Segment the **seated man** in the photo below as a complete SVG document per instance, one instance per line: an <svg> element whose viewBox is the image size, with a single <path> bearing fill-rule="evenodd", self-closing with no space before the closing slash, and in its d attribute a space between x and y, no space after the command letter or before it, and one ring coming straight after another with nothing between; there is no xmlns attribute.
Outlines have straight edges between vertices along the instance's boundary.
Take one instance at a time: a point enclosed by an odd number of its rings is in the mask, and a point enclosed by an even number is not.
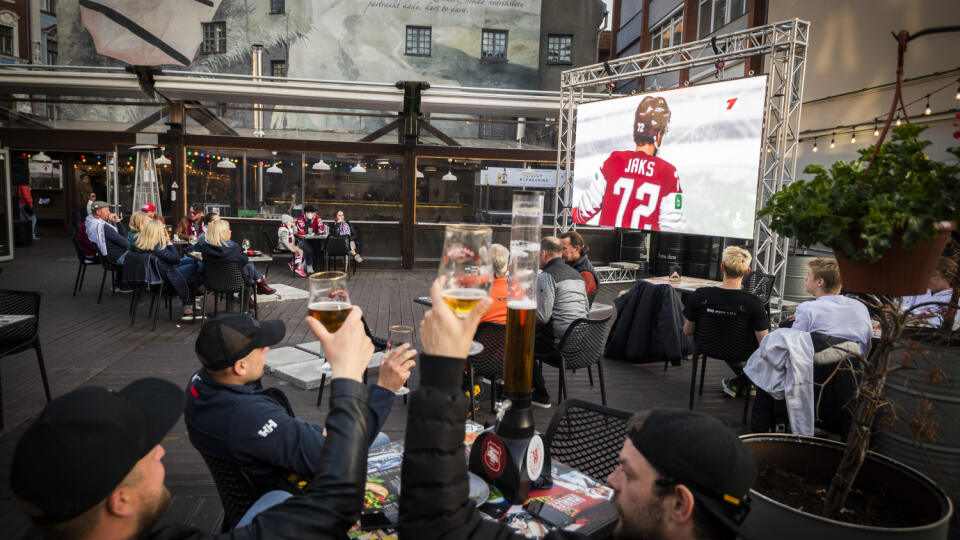
<svg viewBox="0 0 960 540"><path fill-rule="evenodd" d="M633 424L620 452L620 465L606 481L616 491L612 502L620 518L613 535L618 538L654 538L671 539L755 537L744 523L749 507L743 500L757 473L753 458L736 434L716 418L698 412L654 409L641 425ZM400 537L420 540L497 538L505 540L521 540L506 523L484 520L468 496L467 464L463 453L463 432L468 408L459 389L460 375L478 322L491 301L484 298L465 319L458 318L442 300L442 288L436 281L431 289L434 307L425 314L420 330L424 353L421 359L421 386L412 396L407 422L400 504ZM553 531L545 537L549 540L586 538L577 532Z"/></svg>
<svg viewBox="0 0 960 540"><path fill-rule="evenodd" d="M953 260L947 257L940 257L928 282L928 289L924 294L903 297L903 304L902 308L905 312L912 311L913 320L908 323L913 325L936 328L944 327L945 321L948 328L956 330L960 321L956 316L956 309L951 310L948 306L954 299L955 292L951 285L957 280L958 272L958 264Z"/></svg>
<svg viewBox="0 0 960 540"><path fill-rule="evenodd" d="M92 214L88 215L84 224L85 231L91 243L96 246L101 255L106 256L109 261L115 264L122 265L129 246L126 229L117 215L111 212L109 204L104 201L94 201L92 205ZM128 293L134 290L124 285L122 268L117 273L117 285L116 292Z"/></svg>
<svg viewBox="0 0 960 540"><path fill-rule="evenodd" d="M541 271L538 276L537 321L535 351L537 355L551 354L567 329L576 319L587 317L589 310L584 280L577 271L564 263L562 257L563 247L557 237L544 237L541 242L540 261ZM542 373L542 366L536 361L533 376L533 390L532 402L535 406L549 408L551 403Z"/></svg>
<svg viewBox="0 0 960 540"><path fill-rule="evenodd" d="M137 538L189 538L197 540L216 537L183 524L169 524L152 531L170 502L170 493L164 485L164 449L160 444L184 410L184 394L176 385L158 378L139 379L118 392L90 386L74 390L52 401L20 437L13 455L10 485L16 503L29 516L38 532L45 538L91 538L107 540ZM307 323L322 342L332 368L331 409L326 421L329 437L314 460L329 465L309 485L303 496L290 498L270 509L261 497L240 521L232 538L343 538L349 528L359 519L366 471L369 390L360 382L374 349L362 326L360 309L356 308L336 334L328 334L317 321L307 317Z"/></svg>
<svg viewBox="0 0 960 540"><path fill-rule="evenodd" d="M765 308L758 297L741 290L743 276L750 272L751 254L741 247L729 246L722 254L721 269L724 279L719 287L702 287L692 293L684 308L684 334L694 336L696 328L696 323L703 312L716 312L743 317L748 319L759 344L769 331L769 318ZM737 376L732 379L721 379L722 391L734 399L741 390L746 388L746 379L743 373L743 365L728 364Z"/></svg>
<svg viewBox="0 0 960 540"><path fill-rule="evenodd" d="M563 246L563 257L564 261L580 273L585 282L586 293L588 298L595 293L599 285L599 278L592 264L587 256L589 252L589 247L585 245L583 237L575 231L569 231L560 235L559 238Z"/></svg>
<svg viewBox="0 0 960 540"><path fill-rule="evenodd" d="M819 333L836 338L858 342L862 354L866 355L868 346L873 336L873 331L869 313L865 305L857 300L840 295L842 283L838 265L834 259L818 258L806 263L809 269L805 279L805 291L815 296L815 300L801 303L797 307L792 328L811 333Z"/></svg>
<svg viewBox="0 0 960 540"><path fill-rule="evenodd" d="M193 375L187 388L188 397L185 412L185 421L192 444L202 454L237 463L247 474L261 493L287 486L286 477L292 473L310 478L322 472L320 459L326 438L324 428L295 417L288 399L278 388L262 388L261 380L269 347L281 341L285 331L283 321L276 320L259 322L244 315L225 315L205 323L196 340L196 354L204 366ZM385 435L378 434L390 411L397 391L409 377L415 352L404 346L394 350L382 363L377 385L371 385L368 430L369 441L376 445L389 442Z"/></svg>

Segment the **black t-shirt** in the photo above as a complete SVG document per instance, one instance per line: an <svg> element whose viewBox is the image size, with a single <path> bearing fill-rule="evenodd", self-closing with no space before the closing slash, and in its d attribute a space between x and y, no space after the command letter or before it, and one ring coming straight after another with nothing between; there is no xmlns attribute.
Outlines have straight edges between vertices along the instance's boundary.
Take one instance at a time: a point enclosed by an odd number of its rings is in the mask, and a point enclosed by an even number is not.
<svg viewBox="0 0 960 540"><path fill-rule="evenodd" d="M725 289L718 287L702 287L694 291L686 303L684 310L685 318L693 322L697 322L700 314L708 307L720 311L739 314L751 320L751 328L755 331L769 330L770 325L768 315L765 308L758 297L741 290Z"/></svg>

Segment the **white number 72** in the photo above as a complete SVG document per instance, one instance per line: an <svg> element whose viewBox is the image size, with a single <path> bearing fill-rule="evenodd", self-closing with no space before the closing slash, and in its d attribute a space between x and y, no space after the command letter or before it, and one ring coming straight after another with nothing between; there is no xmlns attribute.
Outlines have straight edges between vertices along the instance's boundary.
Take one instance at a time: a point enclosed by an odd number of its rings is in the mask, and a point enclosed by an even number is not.
<svg viewBox="0 0 960 540"><path fill-rule="evenodd" d="M638 187L634 194L634 198L640 202L634 209L632 213L629 228L638 229L641 217L648 217L654 212L657 207L661 186L653 183L645 182ZM630 199L629 194L634 181L633 179L623 177L617 180L613 189L613 194L620 195L620 200L619 207L616 219L616 224L623 227L622 220L627 208Z"/></svg>

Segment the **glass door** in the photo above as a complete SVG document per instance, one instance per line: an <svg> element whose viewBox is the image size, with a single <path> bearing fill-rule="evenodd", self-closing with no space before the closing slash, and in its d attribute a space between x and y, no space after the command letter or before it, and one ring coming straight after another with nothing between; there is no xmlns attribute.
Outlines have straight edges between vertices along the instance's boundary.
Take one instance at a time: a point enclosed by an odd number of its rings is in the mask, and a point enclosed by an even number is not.
<svg viewBox="0 0 960 540"><path fill-rule="evenodd" d="M12 212L14 195L11 191L10 174L10 158L8 149L0 149L0 262L5 261L13 260L13 219Z"/></svg>

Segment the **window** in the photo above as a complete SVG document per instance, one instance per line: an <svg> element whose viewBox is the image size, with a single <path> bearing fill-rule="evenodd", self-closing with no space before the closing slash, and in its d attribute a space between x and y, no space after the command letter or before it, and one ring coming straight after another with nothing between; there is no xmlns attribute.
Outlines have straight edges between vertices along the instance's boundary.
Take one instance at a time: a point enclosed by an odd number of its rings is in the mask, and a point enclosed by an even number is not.
<svg viewBox="0 0 960 540"><path fill-rule="evenodd" d="M56 14L56 6L57 0L40 0L40 10L52 14Z"/></svg>
<svg viewBox="0 0 960 540"><path fill-rule="evenodd" d="M517 124L514 118L490 116L481 116L479 119L479 138L484 139L510 140L515 139L516 135ZM500 121L490 121L488 120L502 120Z"/></svg>
<svg viewBox="0 0 960 540"><path fill-rule="evenodd" d="M274 77L278 77L283 78L287 77L287 66L285 60L272 60L271 63L271 75Z"/></svg>
<svg viewBox="0 0 960 540"><path fill-rule="evenodd" d="M15 50L14 46L15 42L15 33L13 27L5 25L0 25L0 54L11 56L15 56Z"/></svg>
<svg viewBox="0 0 960 540"><path fill-rule="evenodd" d="M656 26L651 31L651 50L655 50L681 44L682 37L683 15L682 7L666 17Z"/></svg>
<svg viewBox="0 0 960 540"><path fill-rule="evenodd" d="M203 39L202 52L206 54L222 53L226 52L226 22L211 22L209 23L202 23L203 31Z"/></svg>
<svg viewBox="0 0 960 540"><path fill-rule="evenodd" d="M431 56L432 27L406 26L406 35L405 54L411 56Z"/></svg>
<svg viewBox="0 0 960 540"><path fill-rule="evenodd" d="M270 14L281 14L285 12L285 0L270 0Z"/></svg>
<svg viewBox="0 0 960 540"><path fill-rule="evenodd" d="M572 35L549 35L547 46L547 64L572 64Z"/></svg>
<svg viewBox="0 0 960 540"><path fill-rule="evenodd" d="M745 14L747 10L747 0L700 0L698 37L701 39L718 30L727 24Z"/></svg>
<svg viewBox="0 0 960 540"><path fill-rule="evenodd" d="M52 39L48 38L46 42L47 49L46 62L49 65L57 65L58 58L57 41Z"/></svg>
<svg viewBox="0 0 960 540"><path fill-rule="evenodd" d="M481 59L488 60L507 60L507 40L508 32L504 30L487 30L482 30Z"/></svg>

